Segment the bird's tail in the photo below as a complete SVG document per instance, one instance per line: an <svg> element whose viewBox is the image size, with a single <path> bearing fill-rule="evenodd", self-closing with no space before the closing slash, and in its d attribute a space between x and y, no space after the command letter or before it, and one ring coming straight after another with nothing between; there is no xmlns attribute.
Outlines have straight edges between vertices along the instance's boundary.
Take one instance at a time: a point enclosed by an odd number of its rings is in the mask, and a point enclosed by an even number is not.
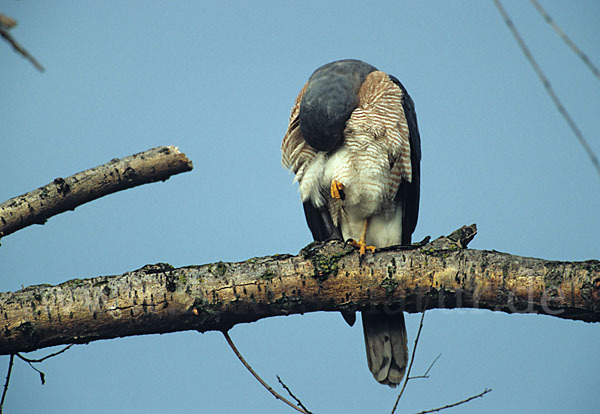
<svg viewBox="0 0 600 414"><path fill-rule="evenodd" d="M379 382L394 387L400 383L404 376L406 370L408 357L406 325L403 312L393 314L377 313L362 311L362 318L368 366L374 377Z"/></svg>

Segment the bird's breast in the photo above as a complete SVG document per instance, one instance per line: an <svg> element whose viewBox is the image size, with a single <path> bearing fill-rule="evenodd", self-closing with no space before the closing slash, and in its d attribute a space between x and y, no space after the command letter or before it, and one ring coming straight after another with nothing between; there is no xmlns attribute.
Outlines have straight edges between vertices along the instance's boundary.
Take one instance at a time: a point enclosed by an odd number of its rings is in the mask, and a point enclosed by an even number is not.
<svg viewBox="0 0 600 414"><path fill-rule="evenodd" d="M303 174L300 184L301 197L303 201L311 200L316 207L321 207L330 201L330 187L333 179L343 184L343 198L341 206L345 208L352 208L359 216L368 217L380 211L389 200L389 196L386 183L389 178L389 164L386 157L381 154L376 147L367 145L359 146L351 146L344 144L331 154L319 153L312 159Z"/></svg>
<svg viewBox="0 0 600 414"><path fill-rule="evenodd" d="M389 174L389 165L387 161L387 157L383 157L376 147L372 145L356 146L346 145L332 155L325 166L324 179L326 186L333 180L341 182L344 187L344 206L352 206L364 211L365 216L372 214L381 208L382 203L386 200L387 193L386 188L386 181Z"/></svg>

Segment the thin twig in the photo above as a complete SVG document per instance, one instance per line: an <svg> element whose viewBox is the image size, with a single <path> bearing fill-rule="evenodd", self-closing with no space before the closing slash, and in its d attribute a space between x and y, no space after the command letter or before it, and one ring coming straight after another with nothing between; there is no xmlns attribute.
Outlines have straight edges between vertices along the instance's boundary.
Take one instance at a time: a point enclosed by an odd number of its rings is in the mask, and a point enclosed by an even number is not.
<svg viewBox="0 0 600 414"><path fill-rule="evenodd" d="M555 31L559 36L588 67L597 78L600 79L600 71L591 61L586 54L581 51L577 46L566 34L558 25L539 3L537 0L530 0L534 6L543 17L546 21Z"/></svg>
<svg viewBox="0 0 600 414"><path fill-rule="evenodd" d="M534 58L518 31L499 0L493 0L496 6L524 54L534 69L537 75L557 108L568 124L587 154L600 176L600 162L589 144L576 124L562 104L558 97L555 93L549 81Z"/></svg>
<svg viewBox="0 0 600 414"><path fill-rule="evenodd" d="M8 16L0 15L0 22L2 23L0 26L0 34L7 42L11 44L15 51L31 62L40 72L44 72L45 70L43 66L22 46L16 41L8 31L8 30L16 25L16 21Z"/></svg>
<svg viewBox="0 0 600 414"><path fill-rule="evenodd" d="M31 362L24 360L24 361L28 363L30 367L38 373L40 377L41 383L43 385L45 385L45 373L34 366ZM23 359L17 352L16 356L17 356L22 359Z"/></svg>
<svg viewBox="0 0 600 414"><path fill-rule="evenodd" d="M420 323L417 334L414 344L410 361L406 376L404 381L400 392L396 400L392 410L391 414L394 414L397 407L400 399L402 396L410 377L410 374L414 360L417 347L421 332L423 326L423 322L425 314L424 310L421 317Z"/></svg>
<svg viewBox="0 0 600 414"><path fill-rule="evenodd" d="M492 389L487 389L487 387L484 391L478 394L465 399L458 402L433 409L422 411L415 414L425 414L437 412L460 405L464 404L472 400L477 398L482 397L486 394L492 391Z"/></svg>
<svg viewBox="0 0 600 414"><path fill-rule="evenodd" d="M277 399L282 401L297 411L305 414L309 414L308 412L292 403L284 397L279 394L262 379L245 360L240 353L234 344L227 331L222 331L225 338L230 347L238 358L242 363L254 377L258 380L261 385L265 388Z"/></svg>
<svg viewBox="0 0 600 414"><path fill-rule="evenodd" d="M45 373L40 370L33 365L35 363L40 363L44 361L49 358L54 357L66 351L75 344L70 344L58 351L45 356L39 359L31 359L24 356L19 353L15 355L20 358L20 359L29 364L29 366L39 374L42 385L46 384L45 383Z"/></svg>
<svg viewBox="0 0 600 414"><path fill-rule="evenodd" d="M300 399L293 394L287 385L283 382L279 376L280 375L276 375L278 381L282 386L288 393L296 402L298 406L305 410L307 413L312 414L303 404Z"/></svg>
<svg viewBox="0 0 600 414"><path fill-rule="evenodd" d="M429 373L433 366L439 359L441 357L441 353L437 355L437 356L432 362L423 375L415 376L408 378L411 379L416 379L429 378Z"/></svg>
<svg viewBox="0 0 600 414"><path fill-rule="evenodd" d="M24 361L30 363L39 363L44 361L45 360L58 355L66 351L71 348L74 344L70 344L65 347L59 351L50 354L42 358L38 359L30 359L20 354L17 354L18 357Z"/></svg>
<svg viewBox="0 0 600 414"><path fill-rule="evenodd" d="M11 375L12 369L14 362L14 354L11 354L10 357L9 361L9 365L5 383L3 392L2 397L0 401L0 414L3 412L3 407L6 395L7 395L8 388Z"/></svg>

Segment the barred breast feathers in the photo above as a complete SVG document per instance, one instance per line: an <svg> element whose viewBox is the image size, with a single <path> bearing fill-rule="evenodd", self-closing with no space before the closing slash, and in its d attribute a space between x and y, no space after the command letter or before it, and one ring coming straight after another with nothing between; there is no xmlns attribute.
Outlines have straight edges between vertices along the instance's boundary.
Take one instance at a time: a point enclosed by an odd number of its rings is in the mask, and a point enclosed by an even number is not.
<svg viewBox="0 0 600 414"><path fill-rule="evenodd" d="M402 180L411 181L412 169L410 155L410 145L408 128L402 105L403 92L384 72L376 71L369 74L359 90L359 105L352 113L346 125L344 145L331 155L331 161L327 165L324 176L326 185L334 179L341 182L345 188L345 205L360 205L363 215L368 216L392 208L393 201Z"/></svg>

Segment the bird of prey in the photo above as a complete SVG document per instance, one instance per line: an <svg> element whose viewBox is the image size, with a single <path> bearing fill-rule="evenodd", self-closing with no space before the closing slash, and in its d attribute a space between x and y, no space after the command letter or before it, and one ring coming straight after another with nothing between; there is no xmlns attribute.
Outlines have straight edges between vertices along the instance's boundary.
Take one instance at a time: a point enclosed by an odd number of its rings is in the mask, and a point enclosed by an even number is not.
<svg viewBox="0 0 600 414"><path fill-rule="evenodd" d="M361 262L367 251L373 252L377 248L398 245L409 245L417 221L419 205L421 148L414 103L399 80L362 61L349 59L329 63L316 69L300 92L292 109L288 128L282 142L282 164L293 171L298 182L306 220L316 242L337 239L348 241L359 250ZM407 362L407 337L403 313L362 312L362 317L368 365L376 381L394 387L403 379ZM353 324L353 314L345 319Z"/></svg>

